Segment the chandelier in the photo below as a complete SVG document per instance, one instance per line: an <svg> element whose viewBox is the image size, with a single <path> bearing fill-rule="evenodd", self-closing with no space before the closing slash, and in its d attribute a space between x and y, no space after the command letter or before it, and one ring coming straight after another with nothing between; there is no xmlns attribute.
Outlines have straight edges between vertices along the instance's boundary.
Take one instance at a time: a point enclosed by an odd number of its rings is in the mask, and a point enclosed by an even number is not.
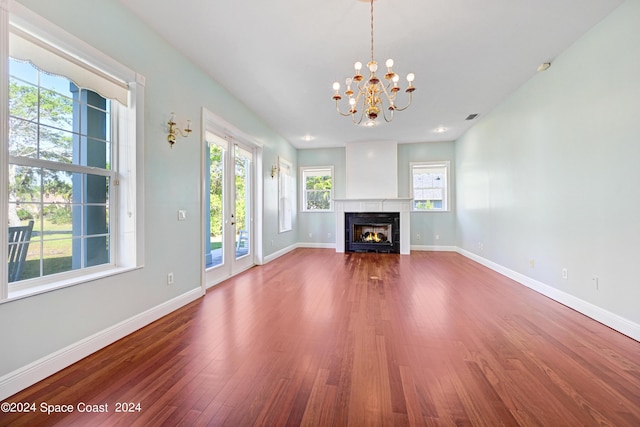
<svg viewBox="0 0 640 427"><path fill-rule="evenodd" d="M383 116L386 122L392 122L395 111L403 111L411 105L412 99L412 94L415 90L413 83L415 77L412 72L407 75L408 86L404 91L409 94L408 104L403 107L396 106L396 97L400 89L398 85L399 77L392 69L394 62L391 58L385 62L387 69L382 82L376 74L378 65L374 58L374 13L373 0L371 0L371 59L367 66L370 74L366 80L361 73L362 67L362 62L355 62L355 76L345 79L346 89L343 94L347 97L349 110L345 113L340 110L340 82L333 83L334 94L332 98L335 99L337 112L343 116L351 116L354 124L361 124L365 116L368 120L364 124L368 126L374 126L379 115ZM385 104L389 114L385 112Z"/></svg>

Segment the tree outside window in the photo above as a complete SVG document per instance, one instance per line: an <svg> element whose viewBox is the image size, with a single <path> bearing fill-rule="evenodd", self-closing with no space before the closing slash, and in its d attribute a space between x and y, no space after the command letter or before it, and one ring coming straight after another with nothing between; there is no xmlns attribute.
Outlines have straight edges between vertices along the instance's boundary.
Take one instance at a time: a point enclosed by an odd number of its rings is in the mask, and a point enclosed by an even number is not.
<svg viewBox="0 0 640 427"><path fill-rule="evenodd" d="M312 212L331 211L333 208L333 167L301 167L302 193L302 211L307 212Z"/></svg>

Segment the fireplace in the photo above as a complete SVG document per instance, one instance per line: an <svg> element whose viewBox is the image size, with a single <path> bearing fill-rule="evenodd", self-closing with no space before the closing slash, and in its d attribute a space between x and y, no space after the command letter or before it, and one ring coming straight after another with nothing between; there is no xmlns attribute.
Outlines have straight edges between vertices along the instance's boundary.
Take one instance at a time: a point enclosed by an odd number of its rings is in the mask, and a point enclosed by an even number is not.
<svg viewBox="0 0 640 427"><path fill-rule="evenodd" d="M345 251L350 252L373 252L400 253L400 214L397 212L345 212Z"/></svg>
<svg viewBox="0 0 640 427"><path fill-rule="evenodd" d="M386 214L390 213L398 215L399 219L397 223L394 223L392 237L393 245L398 244L400 249L400 254L405 255L410 255L410 214L412 203L412 198L393 198L391 199L334 199L334 204L336 212L336 252L342 253L348 250L354 251L353 247L350 250L346 244L347 240L351 242L351 237L346 238L348 232L350 237L352 233L352 226L348 226L347 214L360 213L365 213ZM361 248L357 250L373 250L381 251L382 245L378 245L364 249ZM399 238L396 237L399 231ZM356 245L361 245L361 243L356 243Z"/></svg>

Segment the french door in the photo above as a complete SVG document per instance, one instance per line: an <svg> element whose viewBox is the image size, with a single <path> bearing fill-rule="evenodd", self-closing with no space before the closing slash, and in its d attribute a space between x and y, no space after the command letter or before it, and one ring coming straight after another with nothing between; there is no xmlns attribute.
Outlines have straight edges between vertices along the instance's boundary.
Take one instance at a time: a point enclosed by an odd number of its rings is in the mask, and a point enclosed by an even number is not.
<svg viewBox="0 0 640 427"><path fill-rule="evenodd" d="M205 193L205 281L207 288L254 265L254 228L253 223L254 201L254 186L255 166L253 149L229 137L221 137L209 131L205 131L206 145L205 189L209 188Z"/></svg>

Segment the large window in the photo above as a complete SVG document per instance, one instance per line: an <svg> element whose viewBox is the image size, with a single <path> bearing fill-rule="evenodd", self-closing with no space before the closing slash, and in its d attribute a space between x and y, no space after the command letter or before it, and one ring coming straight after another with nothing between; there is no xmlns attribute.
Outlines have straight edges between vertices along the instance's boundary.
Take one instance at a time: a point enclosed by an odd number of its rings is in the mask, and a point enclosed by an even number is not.
<svg viewBox="0 0 640 427"><path fill-rule="evenodd" d="M301 198L303 212L313 212L332 211L333 207L333 167L330 166L326 167L301 167L301 189L302 193Z"/></svg>
<svg viewBox="0 0 640 427"><path fill-rule="evenodd" d="M113 187L114 173L112 168L111 102L94 92L79 88L67 78L47 74L31 64L10 58L9 103L9 202L8 206L9 224L15 226L34 221L30 243L21 276L12 279L22 280L110 263L112 257L110 239L110 191Z"/></svg>
<svg viewBox="0 0 640 427"><path fill-rule="evenodd" d="M142 113L142 78L12 1L11 10L16 15L4 16L1 29L9 40L9 52L3 52L7 66L1 74L9 89L1 101L8 107L1 112L8 124L0 144L8 155L2 157L2 219L8 226L9 242L4 232L0 242L9 251L8 274L2 274L0 300L84 280L87 275L105 274L137 265L136 228L136 139L142 134L136 127L136 120ZM104 68L94 67L95 63L103 64ZM29 230L21 235L17 230Z"/></svg>
<svg viewBox="0 0 640 427"><path fill-rule="evenodd" d="M449 211L449 161L444 162L433 162L411 163L413 209L417 211Z"/></svg>

